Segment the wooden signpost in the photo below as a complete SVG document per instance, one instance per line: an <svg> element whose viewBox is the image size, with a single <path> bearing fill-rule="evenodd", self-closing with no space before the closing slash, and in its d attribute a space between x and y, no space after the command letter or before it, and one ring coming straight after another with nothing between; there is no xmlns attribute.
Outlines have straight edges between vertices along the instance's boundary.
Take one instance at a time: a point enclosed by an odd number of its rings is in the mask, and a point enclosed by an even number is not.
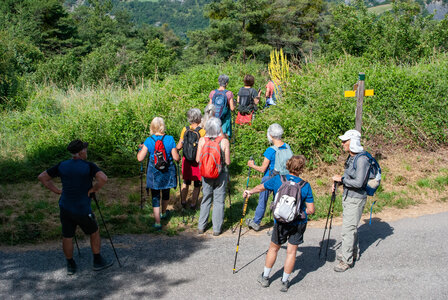
<svg viewBox="0 0 448 300"><path fill-rule="evenodd" d="M344 92L344 97L357 97L357 101L355 125L355 129L359 131L361 133L362 122L362 118L363 102L365 96L372 96L374 95L374 91L373 89L369 90L365 90L365 87L364 83L365 79L365 74L363 73L359 73L359 81L354 85L353 90Z"/></svg>

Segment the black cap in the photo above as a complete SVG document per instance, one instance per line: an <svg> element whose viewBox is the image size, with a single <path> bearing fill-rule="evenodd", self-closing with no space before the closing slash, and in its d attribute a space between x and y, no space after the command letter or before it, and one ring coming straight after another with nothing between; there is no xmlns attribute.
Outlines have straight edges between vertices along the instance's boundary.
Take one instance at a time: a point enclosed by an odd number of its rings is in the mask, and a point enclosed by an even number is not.
<svg viewBox="0 0 448 300"><path fill-rule="evenodd" d="M84 142L78 139L76 139L69 143L69 144L67 147L67 149L70 153L75 154L88 147L88 143L86 142Z"/></svg>

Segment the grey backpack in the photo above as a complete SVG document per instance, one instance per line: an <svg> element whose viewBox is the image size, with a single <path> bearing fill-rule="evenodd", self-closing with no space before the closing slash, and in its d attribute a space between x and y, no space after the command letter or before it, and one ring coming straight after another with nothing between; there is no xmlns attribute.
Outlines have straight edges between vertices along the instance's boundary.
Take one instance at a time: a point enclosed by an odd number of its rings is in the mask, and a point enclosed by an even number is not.
<svg viewBox="0 0 448 300"><path fill-rule="evenodd" d="M286 149L278 149L280 148L276 146L272 146L270 147L276 151L275 155L275 159L274 170L272 175L284 175L289 174L289 172L286 168L286 163L293 155L293 153L289 145L285 143Z"/></svg>
<svg viewBox="0 0 448 300"><path fill-rule="evenodd" d="M285 175L280 176L282 184L278 190L276 194L275 198L270 207L273 212L274 219L282 223L289 223L295 220L300 216L300 218L306 217L301 209L302 202L301 195L301 189L307 182L303 180L298 183L287 179Z"/></svg>

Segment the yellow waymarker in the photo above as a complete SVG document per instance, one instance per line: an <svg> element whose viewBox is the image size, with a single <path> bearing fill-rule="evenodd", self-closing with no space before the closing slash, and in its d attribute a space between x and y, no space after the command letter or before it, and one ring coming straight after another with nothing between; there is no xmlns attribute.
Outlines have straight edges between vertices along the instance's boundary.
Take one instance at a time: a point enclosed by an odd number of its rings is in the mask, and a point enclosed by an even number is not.
<svg viewBox="0 0 448 300"><path fill-rule="evenodd" d="M345 91L344 93L344 97L355 97L356 95L356 91Z"/></svg>
<svg viewBox="0 0 448 300"><path fill-rule="evenodd" d="M356 97L356 91L354 90L352 91L344 91L344 97ZM365 90L364 92L364 96L374 96L374 90L372 89L368 90Z"/></svg>
<svg viewBox="0 0 448 300"><path fill-rule="evenodd" d="M373 96L374 94L374 90L372 89L368 90L365 90L364 96Z"/></svg>

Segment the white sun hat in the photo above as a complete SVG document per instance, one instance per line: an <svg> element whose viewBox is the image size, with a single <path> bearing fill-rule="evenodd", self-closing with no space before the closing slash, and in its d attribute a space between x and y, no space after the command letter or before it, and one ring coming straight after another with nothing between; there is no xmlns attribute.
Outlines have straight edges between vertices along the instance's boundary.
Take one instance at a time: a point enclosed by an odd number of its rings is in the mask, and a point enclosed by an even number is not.
<svg viewBox="0 0 448 300"><path fill-rule="evenodd" d="M360 141L361 137L361 135L359 131L353 129L345 132L344 135L338 137L343 141L345 141L350 140L350 144L349 148L351 152L355 153L359 153L363 151L363 148Z"/></svg>

